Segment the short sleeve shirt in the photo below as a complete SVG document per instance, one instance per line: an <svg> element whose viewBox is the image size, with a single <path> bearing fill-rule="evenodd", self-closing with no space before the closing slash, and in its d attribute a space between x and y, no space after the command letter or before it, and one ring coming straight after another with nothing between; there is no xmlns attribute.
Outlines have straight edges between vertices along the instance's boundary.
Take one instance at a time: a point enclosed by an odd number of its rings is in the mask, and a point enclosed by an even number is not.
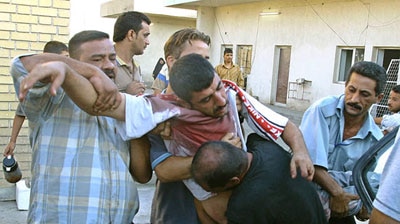
<svg viewBox="0 0 400 224"><path fill-rule="evenodd" d="M311 158L314 164L327 168L328 170L343 171L352 171L356 161L374 144L384 136L369 113L363 125L356 135L343 141L344 119L343 113L344 107L344 95L340 96L329 96L318 101L308 108L304 114L301 122L300 129L302 133Z"/></svg>

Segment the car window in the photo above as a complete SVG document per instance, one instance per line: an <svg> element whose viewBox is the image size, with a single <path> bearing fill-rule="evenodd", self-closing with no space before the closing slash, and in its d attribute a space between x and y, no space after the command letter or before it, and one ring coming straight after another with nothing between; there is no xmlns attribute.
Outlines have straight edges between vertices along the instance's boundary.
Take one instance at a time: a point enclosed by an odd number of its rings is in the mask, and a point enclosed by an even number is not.
<svg viewBox="0 0 400 224"><path fill-rule="evenodd" d="M398 129L398 127L388 133L383 138L374 145L361 157L355 165L353 172L353 178L355 186L360 197L363 203L370 213L372 209L372 203L375 198L377 191L379 187L380 178L388 157L392 149L394 142Z"/></svg>

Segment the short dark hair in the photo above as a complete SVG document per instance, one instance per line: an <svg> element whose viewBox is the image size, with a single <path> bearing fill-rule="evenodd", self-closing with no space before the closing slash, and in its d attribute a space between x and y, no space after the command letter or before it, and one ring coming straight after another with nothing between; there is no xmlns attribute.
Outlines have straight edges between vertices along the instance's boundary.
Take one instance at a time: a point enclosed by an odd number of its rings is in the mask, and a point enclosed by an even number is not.
<svg viewBox="0 0 400 224"><path fill-rule="evenodd" d="M210 141L201 145L192 160L191 171L192 176L197 183L204 184L210 188L223 187L227 184L230 179L236 176L239 176L244 173L248 165L248 161L246 152L229 143L221 141Z"/></svg>
<svg viewBox="0 0 400 224"><path fill-rule="evenodd" d="M43 50L44 53L50 53L61 54L63 50L64 51L68 51L68 49L67 45L61 42L57 41L50 41L46 43Z"/></svg>
<svg viewBox="0 0 400 224"><path fill-rule="evenodd" d="M185 28L175 32L166 42L164 45L164 52L165 60L168 56L172 56L176 59L179 59L185 47L185 43L191 44L191 41L199 40L202 41L208 45L212 44L211 43L211 40L209 36L202 32L196 29L190 28Z"/></svg>
<svg viewBox="0 0 400 224"><path fill-rule="evenodd" d="M198 92L207 88L212 84L215 75L215 71L213 67L210 62L198 54L190 54L182 57L175 62L171 69L169 75L170 79L169 81L174 92L178 97L187 102L190 103L192 96L193 92Z"/></svg>
<svg viewBox="0 0 400 224"><path fill-rule="evenodd" d="M233 53L233 50L230 48L225 48L224 53L224 55L228 53Z"/></svg>
<svg viewBox="0 0 400 224"><path fill-rule="evenodd" d="M376 95L378 95L384 91L384 88L386 84L387 78L386 72L384 68L381 66L373 62L367 61L356 62L348 71L348 76L345 84L347 85L350 80L352 74L355 73L374 80L376 81L376 84L375 89Z"/></svg>
<svg viewBox="0 0 400 224"><path fill-rule="evenodd" d="M125 37L129 30L133 30L137 34L143 28L142 23L143 22L147 23L149 25L151 24L151 20L144 14L140 12L134 11L129 11L120 15L117 19L114 25L114 28L113 41L116 42L122 41Z"/></svg>
<svg viewBox="0 0 400 224"><path fill-rule="evenodd" d="M393 87L392 88L391 90L396 93L400 93L400 85L397 85Z"/></svg>
<svg viewBox="0 0 400 224"><path fill-rule="evenodd" d="M80 46L84 43L95 40L98 40L109 39L109 35L106 33L101 31L91 30L85 30L87 31L82 31L74 35L70 40L68 46L69 44L69 51L70 57L75 59L79 58L80 54L81 54L80 50Z"/></svg>

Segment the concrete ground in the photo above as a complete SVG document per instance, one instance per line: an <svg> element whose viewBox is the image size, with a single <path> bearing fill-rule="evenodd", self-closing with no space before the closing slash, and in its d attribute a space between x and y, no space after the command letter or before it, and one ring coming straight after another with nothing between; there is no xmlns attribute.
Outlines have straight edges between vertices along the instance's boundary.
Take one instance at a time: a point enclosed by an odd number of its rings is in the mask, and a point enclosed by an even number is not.
<svg viewBox="0 0 400 224"><path fill-rule="evenodd" d="M149 183L145 184L138 184L138 188L140 201L140 208L138 214L135 216L134 221L135 224L150 224L150 217L151 205L155 187L154 186L155 181L154 178ZM15 201L0 201L0 223L6 223L21 224L26 223L27 211L18 211L17 206ZM271 106L271 108L292 120L296 125L300 125L301 118L303 113L298 111L294 111L287 108ZM247 125L244 125L244 128L247 134L249 131ZM361 222L357 220L357 224L366 224L369 222Z"/></svg>
<svg viewBox="0 0 400 224"><path fill-rule="evenodd" d="M135 224L150 224L150 214L151 204L154 192L155 187L154 180L152 181L146 184L138 184L138 188L140 201L140 208L134 219ZM11 201L0 201L0 223L5 223L22 224L26 223L27 216L29 211L19 211L15 200Z"/></svg>

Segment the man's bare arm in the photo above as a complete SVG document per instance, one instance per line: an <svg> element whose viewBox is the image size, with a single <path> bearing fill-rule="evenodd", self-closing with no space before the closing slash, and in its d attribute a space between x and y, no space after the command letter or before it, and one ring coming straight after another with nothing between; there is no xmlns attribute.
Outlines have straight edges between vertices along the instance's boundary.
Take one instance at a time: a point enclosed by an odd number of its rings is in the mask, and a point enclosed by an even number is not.
<svg viewBox="0 0 400 224"><path fill-rule="evenodd" d="M190 169L193 157L171 156L165 160L155 167L155 171L159 180L162 182L166 182L179 181L190 178L191 176ZM227 133L221 140L232 144L240 148L242 145L239 137L237 137L232 133ZM171 131L166 131L169 132Z"/></svg>
<svg viewBox="0 0 400 224"><path fill-rule="evenodd" d="M168 182L179 181L190 178L191 177L190 170L191 165L193 157L189 157L171 156L165 160L155 167L155 171L159 180L162 182Z"/></svg>
<svg viewBox="0 0 400 224"><path fill-rule="evenodd" d="M375 208L373 208L370 219L369 224L400 224L400 222L383 213L377 209Z"/></svg>
<svg viewBox="0 0 400 224"><path fill-rule="evenodd" d="M291 169L291 174L292 178L296 177L297 173L297 168L300 168L301 176L305 178L310 181L313 179L314 171L314 166L311 160L303 138L303 136L300 130L294 123L289 120L281 136L284 141L293 151L293 157L290 164Z"/></svg>
<svg viewBox="0 0 400 224"><path fill-rule="evenodd" d="M14 154L14 150L16 146L16 144L17 138L22 126L25 119L25 116L21 116L16 114L14 117L13 123L12 130L9 142L4 150L3 155L5 156L12 155Z"/></svg>
<svg viewBox="0 0 400 224"><path fill-rule="evenodd" d="M330 196L330 208L332 212L332 217L338 217L338 218L347 216L349 208L348 205L351 200L356 200L360 198L356 195L350 194L344 191L342 187L330 176L326 169L320 166L315 166L314 182L321 186L324 190L328 192Z"/></svg>
<svg viewBox="0 0 400 224"><path fill-rule="evenodd" d="M150 143L148 138L146 135L142 137L137 139L132 139L130 142L130 165L129 169L131 174L137 182L142 183L146 183L151 179L152 175L152 170L150 160Z"/></svg>
<svg viewBox="0 0 400 224"><path fill-rule="evenodd" d="M21 57L21 61L23 62L25 68L29 71L31 71L36 65L48 62L54 61L58 61L63 62L66 64L78 73L87 78L89 78L96 74L98 72L102 73L100 69L93 65L73 59L73 58L66 57L62 55L50 53L44 53L40 54L32 55Z"/></svg>
<svg viewBox="0 0 400 224"><path fill-rule="evenodd" d="M31 89L36 82L40 81L46 83L51 83L50 93L55 96L56 90L61 86L75 103L82 109L88 113L94 115L100 115L109 116L121 120L125 120L125 99L122 94L118 93L123 100L123 102L114 110L97 111L93 108L93 104L97 101L98 95L93 86L86 78L78 74L66 64L62 62L49 62L47 63L39 64L34 67L31 70L28 76L21 82L20 89L20 100L23 100L29 89Z"/></svg>
<svg viewBox="0 0 400 224"><path fill-rule="evenodd" d="M59 61L65 63L77 73L88 79L94 87L97 93L97 98L94 106L96 106L96 110L105 110L109 108L111 103L114 109L121 103L121 99L118 90L113 82L97 67L93 65L83 62L67 57L56 54L46 53L41 54L32 55L21 57L21 60L25 68L30 72L36 65L48 62L55 61Z"/></svg>

